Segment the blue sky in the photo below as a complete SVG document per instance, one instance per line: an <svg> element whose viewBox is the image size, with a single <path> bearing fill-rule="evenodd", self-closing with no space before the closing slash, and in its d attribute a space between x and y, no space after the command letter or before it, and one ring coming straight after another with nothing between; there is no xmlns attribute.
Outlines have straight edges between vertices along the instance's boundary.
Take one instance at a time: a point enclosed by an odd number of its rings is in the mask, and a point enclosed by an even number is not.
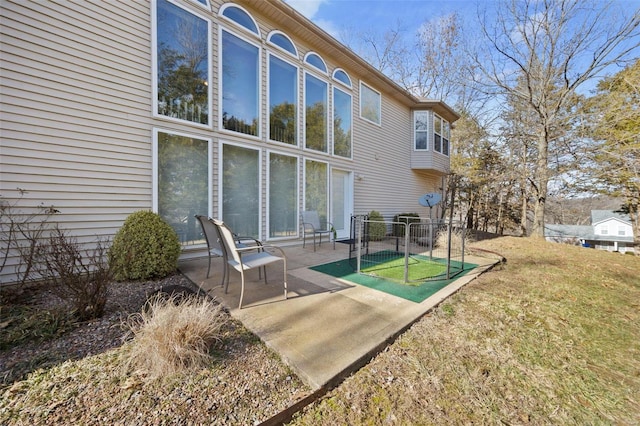
<svg viewBox="0 0 640 426"><path fill-rule="evenodd" d="M408 34L414 34L421 24L432 19L448 15L453 12L458 12L465 24L473 25L477 20L477 7L491 9L499 2L495 0L284 0L290 5L339 40L343 41L341 34L346 30L359 30L363 31L380 30L381 34L400 20ZM613 2L630 12L640 8L640 0L613 0ZM601 0L602 5L608 1Z"/></svg>
<svg viewBox="0 0 640 426"><path fill-rule="evenodd" d="M383 34L388 30L397 27L397 23L401 23L401 27L404 32L405 41L414 37L420 26L426 22L457 12L461 19L463 27L472 34L478 30L478 9L489 12L487 16L492 16L490 10L502 2L498 0L284 0L290 5L322 28L338 40L358 51L358 41L357 37L348 38L345 34L359 32ZM640 0L612 0L614 8L624 16L630 17L635 10L640 10ZM596 4L605 5L610 0L596 0ZM608 75L618 70L614 69L607 72ZM588 86L593 87L594 82Z"/></svg>
<svg viewBox="0 0 640 426"><path fill-rule="evenodd" d="M407 28L411 34L424 22L436 17L446 15L455 11L475 14L477 1L473 0L337 0L286 0L286 2L338 39L341 31L346 29L371 30L379 29L383 32L396 22L401 21Z"/></svg>

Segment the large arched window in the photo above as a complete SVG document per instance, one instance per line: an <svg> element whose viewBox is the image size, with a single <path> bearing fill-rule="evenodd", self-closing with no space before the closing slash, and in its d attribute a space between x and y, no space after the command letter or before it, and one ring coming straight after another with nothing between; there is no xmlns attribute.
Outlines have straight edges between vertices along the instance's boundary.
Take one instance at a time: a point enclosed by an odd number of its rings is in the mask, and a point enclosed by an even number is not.
<svg viewBox="0 0 640 426"><path fill-rule="evenodd" d="M258 26L256 22L251 15L239 6L235 5L231 3L228 3L223 5L220 9L219 14L230 21L235 23L258 36L260 36L260 32Z"/></svg>
<svg viewBox="0 0 640 426"><path fill-rule="evenodd" d="M333 79L341 83L347 87L351 88L352 86L351 80L346 72L341 69L337 68L339 69L334 70L333 77Z"/></svg>
<svg viewBox="0 0 640 426"><path fill-rule="evenodd" d="M274 31L269 34L268 38L268 42L273 45L277 47L287 53L297 58L298 57L298 53L296 48L292 41L283 33L279 31Z"/></svg>
<svg viewBox="0 0 640 426"><path fill-rule="evenodd" d="M326 64L322 58L317 54L313 52L308 52L304 59L304 62L310 65L326 74L327 72L327 68Z"/></svg>

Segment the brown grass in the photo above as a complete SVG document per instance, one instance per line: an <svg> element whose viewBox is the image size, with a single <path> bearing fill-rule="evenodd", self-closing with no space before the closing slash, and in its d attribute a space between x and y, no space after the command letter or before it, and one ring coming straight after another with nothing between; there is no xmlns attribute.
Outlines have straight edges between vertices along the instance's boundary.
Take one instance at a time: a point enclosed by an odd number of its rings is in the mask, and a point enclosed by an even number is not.
<svg viewBox="0 0 640 426"><path fill-rule="evenodd" d="M148 303L147 308L131 317L127 324L135 336L125 353L127 367L143 374L149 381L203 368L211 362L210 348L219 338L225 319L221 314L221 306L206 298L193 296L179 299L175 296L167 297L158 294Z"/></svg>
<svg viewBox="0 0 640 426"><path fill-rule="evenodd" d="M505 266L482 276L417 323L383 353L295 420L295 425L376 424L637 424L640 411L640 258L529 239L501 238L474 244L478 247L503 253L508 260Z"/></svg>

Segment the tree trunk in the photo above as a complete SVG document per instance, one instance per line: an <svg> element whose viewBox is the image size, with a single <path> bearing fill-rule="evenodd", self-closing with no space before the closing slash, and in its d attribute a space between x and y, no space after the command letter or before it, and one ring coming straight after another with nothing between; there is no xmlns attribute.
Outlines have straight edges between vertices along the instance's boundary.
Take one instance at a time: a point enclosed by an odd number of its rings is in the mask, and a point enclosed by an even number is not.
<svg viewBox="0 0 640 426"><path fill-rule="evenodd" d="M536 237L544 237L545 215L546 200L548 191L548 179L549 181L548 164L549 132L545 125L540 133L538 139L535 184L537 189L534 210L534 218L531 236Z"/></svg>

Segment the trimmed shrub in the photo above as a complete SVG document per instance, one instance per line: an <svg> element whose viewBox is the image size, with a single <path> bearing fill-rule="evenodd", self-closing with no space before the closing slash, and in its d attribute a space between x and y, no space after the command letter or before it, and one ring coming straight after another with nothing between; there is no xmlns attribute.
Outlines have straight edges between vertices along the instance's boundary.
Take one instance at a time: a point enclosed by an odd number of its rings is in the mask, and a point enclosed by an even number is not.
<svg viewBox="0 0 640 426"><path fill-rule="evenodd" d="M369 239L372 241L379 241L383 239L386 235L386 224L382 223L384 219L380 212L374 210L369 213L368 221L370 221L369 226Z"/></svg>
<svg viewBox="0 0 640 426"><path fill-rule="evenodd" d="M108 253L109 265L114 278L119 281L155 279L162 278L174 272L177 268L177 262L181 250L181 246L177 235L173 228L157 214L150 211L139 211L130 215L125 221L122 227L116 234L112 245Z"/></svg>
<svg viewBox="0 0 640 426"><path fill-rule="evenodd" d="M158 293L148 301L147 308L129 319L126 325L134 337L126 352L126 366L132 370L142 372L149 381L206 367L211 361L209 350L214 343L220 340L222 328L227 321L221 306L204 297L190 296L182 297L165 295Z"/></svg>

